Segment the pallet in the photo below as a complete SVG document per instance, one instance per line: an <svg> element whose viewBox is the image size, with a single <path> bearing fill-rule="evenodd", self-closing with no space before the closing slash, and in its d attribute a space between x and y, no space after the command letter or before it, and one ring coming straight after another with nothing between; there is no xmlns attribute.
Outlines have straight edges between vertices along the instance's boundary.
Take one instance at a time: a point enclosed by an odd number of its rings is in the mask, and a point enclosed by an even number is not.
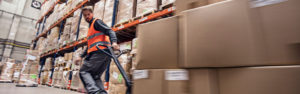
<svg viewBox="0 0 300 94"><path fill-rule="evenodd" d="M139 16L133 18L133 20L137 20L150 15L154 13L158 12L158 10L152 10L150 11L145 13Z"/></svg>
<svg viewBox="0 0 300 94"><path fill-rule="evenodd" d="M125 24L127 24L134 21L132 17L131 19L128 19L128 20L121 23L119 23L113 26L114 28L119 27Z"/></svg>
<svg viewBox="0 0 300 94"><path fill-rule="evenodd" d="M54 86L52 87L60 89L60 87L58 86Z"/></svg>
<svg viewBox="0 0 300 94"><path fill-rule="evenodd" d="M174 6L174 3L167 3L169 4L160 5L159 10L162 10L170 8Z"/></svg>
<svg viewBox="0 0 300 94"><path fill-rule="evenodd" d="M71 69L69 68L64 68L63 71L69 71Z"/></svg>
<svg viewBox="0 0 300 94"><path fill-rule="evenodd" d="M71 91L73 91L77 92L77 89L70 88Z"/></svg>
<svg viewBox="0 0 300 94"><path fill-rule="evenodd" d="M17 84L16 87L38 87L38 84L27 85Z"/></svg>
<svg viewBox="0 0 300 94"><path fill-rule="evenodd" d="M0 83L13 83L13 81L11 80L0 80Z"/></svg>

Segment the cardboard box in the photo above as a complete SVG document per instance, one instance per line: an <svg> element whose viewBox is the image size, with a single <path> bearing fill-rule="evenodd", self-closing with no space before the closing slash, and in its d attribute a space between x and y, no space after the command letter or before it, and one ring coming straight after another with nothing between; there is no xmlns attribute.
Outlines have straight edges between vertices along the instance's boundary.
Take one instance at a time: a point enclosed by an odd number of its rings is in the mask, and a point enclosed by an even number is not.
<svg viewBox="0 0 300 94"><path fill-rule="evenodd" d="M119 70L114 61L112 61L110 67L110 71L109 69L110 73L110 83L115 84L125 84L125 81L122 75ZM130 65L131 65L128 61L127 63L121 62L120 57L119 59L120 63L123 68L128 76L130 71Z"/></svg>
<svg viewBox="0 0 300 94"><path fill-rule="evenodd" d="M180 22L179 54L180 66L183 68L215 67L251 66L266 65L282 65L299 64L299 54L296 54L298 48L291 48L295 43L299 43L300 39L296 35L300 34L300 29L299 24L300 16L300 6L296 5L300 1L294 0L290 0L281 2L274 4L262 6L256 6L261 4L259 3L255 5L253 1L245 0L229 0L182 12L179 22ZM299 53L299 46L298 51Z"/></svg>
<svg viewBox="0 0 300 94"><path fill-rule="evenodd" d="M13 61L9 61L4 63L3 66L2 70L1 71L0 79L3 80L12 80L15 67L16 66L14 60Z"/></svg>
<svg viewBox="0 0 300 94"><path fill-rule="evenodd" d="M174 4L176 8L175 14L176 13L177 14L185 10L191 9L207 5L209 4L208 1L209 0L176 0Z"/></svg>
<svg viewBox="0 0 300 94"><path fill-rule="evenodd" d="M43 73L42 71L42 76L41 81L42 79L42 84L48 84L47 81L48 83L49 72L48 71L44 71Z"/></svg>
<svg viewBox="0 0 300 94"><path fill-rule="evenodd" d="M110 84L110 86L109 91L108 89L109 94L126 94L127 87L125 86L127 85L121 84Z"/></svg>
<svg viewBox="0 0 300 94"><path fill-rule="evenodd" d="M219 74L220 94L300 94L300 91L298 87L300 86L300 80L299 82L300 76L299 77L300 70L300 66L270 66L266 67L257 67L241 68L219 69Z"/></svg>
<svg viewBox="0 0 300 94"><path fill-rule="evenodd" d="M72 89L76 89L76 90L80 88L80 83L82 83L79 76L79 71L73 71L72 74L72 78L71 87Z"/></svg>
<svg viewBox="0 0 300 94"><path fill-rule="evenodd" d="M189 75L190 79L188 83L189 89L189 94L299 94L300 92L299 88L296 88L300 86L300 76L296 75L300 73L300 66L272 66L252 67L230 68L208 69L189 69Z"/></svg>
<svg viewBox="0 0 300 94"><path fill-rule="evenodd" d="M53 73L57 73L55 77L54 76L54 80L53 85L57 87L63 87L63 86L65 82L63 76L63 67L58 67L58 70Z"/></svg>
<svg viewBox="0 0 300 94"><path fill-rule="evenodd" d="M148 70L135 70L134 73L134 77L133 94L189 94L187 93L187 89L186 87L188 78L187 76L188 74L186 70L176 69L152 69Z"/></svg>
<svg viewBox="0 0 300 94"><path fill-rule="evenodd" d="M166 5L172 3L173 3L177 0L161 0L162 4L162 5Z"/></svg>
<svg viewBox="0 0 300 94"><path fill-rule="evenodd" d="M137 69L171 69L178 68L178 63L177 65L178 59L178 30L178 17L176 16L177 17L172 17L159 20L139 25L138 28L138 41L137 62Z"/></svg>
<svg viewBox="0 0 300 94"><path fill-rule="evenodd" d="M151 13L152 11L156 11L158 8L159 3L158 0L137 0L136 15L138 17L148 13Z"/></svg>
<svg viewBox="0 0 300 94"><path fill-rule="evenodd" d="M217 73L219 72L215 69L188 69L189 73L188 89L189 94L221 94L223 93L219 93L219 88L218 77Z"/></svg>

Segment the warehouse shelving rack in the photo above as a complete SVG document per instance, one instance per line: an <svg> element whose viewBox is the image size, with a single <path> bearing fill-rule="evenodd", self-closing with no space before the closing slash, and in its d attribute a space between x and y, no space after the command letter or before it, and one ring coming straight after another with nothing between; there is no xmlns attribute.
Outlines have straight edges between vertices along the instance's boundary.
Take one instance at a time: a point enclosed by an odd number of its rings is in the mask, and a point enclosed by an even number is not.
<svg viewBox="0 0 300 94"><path fill-rule="evenodd" d="M144 23L146 22L157 18L171 13L174 12L175 8L173 7L166 9L152 14L148 16L138 19L123 25L121 25L118 27L116 27L112 28L112 30L117 32L131 27L134 27L139 24ZM42 54L41 57L47 57L52 56L56 53L65 52L63 51L69 50L75 47L86 45L87 39L85 38L80 40L79 40L72 43L68 44L64 47L62 47L58 49L54 49L48 52Z"/></svg>
<svg viewBox="0 0 300 94"><path fill-rule="evenodd" d="M40 23L44 18L45 17L51 14L51 13L54 9L54 8L60 1L61 0L57 0L50 8L50 9L37 20L37 23ZM46 0L41 4L44 5L47 0Z"/></svg>
<svg viewBox="0 0 300 94"><path fill-rule="evenodd" d="M170 16L175 11L175 7L169 7L156 12L152 13L149 15L140 17L125 24L119 25L112 28L112 30L116 32L117 33L117 37L121 39L117 41L119 42L118 43L126 42L127 41L131 41L134 37L135 39L135 34L137 25L162 18L166 16ZM77 34L76 41L68 44L60 48L51 50L40 55L41 60L40 58L41 65L40 70L42 70L45 63L47 57L51 57L54 59L52 63L52 66L54 66L54 62L56 57L62 56L66 53L70 52L74 52L78 47L81 47L87 44L87 38L80 39L78 40L80 21L82 17L82 13L81 12L80 17L80 18L78 22ZM33 41L34 45L39 38L43 37L47 37L48 33L50 33L51 29L59 25L60 25L59 34L58 40L59 38L60 40L60 34L62 33L63 25L64 21L72 14L77 10L87 4L93 2L88 0L85 0L79 4L76 8L72 9L72 10L57 21L46 30L43 33L39 34L37 33L36 37ZM43 16L42 16L38 22L38 31L40 28L41 23L43 20L42 29L43 32L44 28L44 24L48 15L53 11L53 9L49 9L47 13ZM112 26L114 26L114 21L116 18L116 7L118 3L118 0L115 0L115 3L113 11L114 11L113 16L113 21ZM52 82L52 78L54 70L54 68L49 70L51 71L50 81L47 86L51 86ZM72 75L70 75L69 80L69 84L67 89L69 89L70 91L70 87L72 80ZM40 82L41 72L43 71L40 71L39 75L38 82ZM57 1L51 8L55 6L61 0L57 0ZM73 71L69 69L68 71Z"/></svg>

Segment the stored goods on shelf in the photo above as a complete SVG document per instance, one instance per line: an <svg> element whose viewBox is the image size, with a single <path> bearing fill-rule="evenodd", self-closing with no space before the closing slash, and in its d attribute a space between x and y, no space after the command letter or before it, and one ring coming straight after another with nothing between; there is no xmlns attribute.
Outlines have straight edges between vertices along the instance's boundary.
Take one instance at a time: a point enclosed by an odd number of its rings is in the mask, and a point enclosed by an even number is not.
<svg viewBox="0 0 300 94"><path fill-rule="evenodd" d="M110 84L110 86L109 91L108 89L109 94L126 94L126 89L127 91L126 85L122 84Z"/></svg>
<svg viewBox="0 0 300 94"><path fill-rule="evenodd" d="M157 10L158 6L158 0L137 0L136 15L137 17L142 16L145 14L150 13Z"/></svg>
<svg viewBox="0 0 300 94"><path fill-rule="evenodd" d="M223 67L246 66L276 65L283 65L300 64L300 54L293 53L297 51L296 45L300 43L299 34L300 29L299 14L300 6L298 6L299 0L290 0L282 2L272 3L261 6L262 3L255 3L254 1L244 0L227 0L222 2L221 2L204 7L202 7L182 12L179 22L180 38L179 44L180 46L179 52L180 66L186 68L213 67ZM199 18L205 18L203 19L197 19Z"/></svg>
<svg viewBox="0 0 300 94"><path fill-rule="evenodd" d="M105 4L106 0L102 0L98 2L94 5L94 12L93 10L94 18L97 18L103 20L104 16L104 12Z"/></svg>
<svg viewBox="0 0 300 94"><path fill-rule="evenodd" d="M0 76L0 79L3 80L12 80L15 67L15 60L13 59L8 59L7 62L3 62L5 63L1 66L3 66L1 72L2 72Z"/></svg>
<svg viewBox="0 0 300 94"><path fill-rule="evenodd" d="M120 0L119 2L117 16L117 22L115 23L119 24L129 20L133 17L133 4L134 0Z"/></svg>
<svg viewBox="0 0 300 94"><path fill-rule="evenodd" d="M162 5L166 5L172 3L173 3L177 0L160 0L162 1Z"/></svg>
<svg viewBox="0 0 300 94"><path fill-rule="evenodd" d="M71 34L71 41L76 41L77 31L78 26L78 22L80 18L81 9L79 9L75 11L74 14L72 21ZM78 39L81 39L87 36L87 34L89 27L89 23L87 23L83 17L82 17L80 21L81 21L80 23L79 32Z"/></svg>
<svg viewBox="0 0 300 94"><path fill-rule="evenodd" d="M114 5L114 1L116 0L106 0L105 5L104 16L103 21L107 26L112 27L111 24L112 26L112 20Z"/></svg>
<svg viewBox="0 0 300 94"><path fill-rule="evenodd" d="M183 69L148 69L146 70L135 70L133 76L134 77L133 94L190 94L188 91L187 83L189 79L188 71ZM201 87L197 87L198 88L203 88ZM203 94L201 93L196 93L199 94ZM195 88L195 87L191 87L191 88Z"/></svg>
<svg viewBox="0 0 300 94"><path fill-rule="evenodd" d="M84 88L84 87L80 79L79 75L79 71L73 71L72 74L72 80L71 85L71 89L79 90L83 90Z"/></svg>

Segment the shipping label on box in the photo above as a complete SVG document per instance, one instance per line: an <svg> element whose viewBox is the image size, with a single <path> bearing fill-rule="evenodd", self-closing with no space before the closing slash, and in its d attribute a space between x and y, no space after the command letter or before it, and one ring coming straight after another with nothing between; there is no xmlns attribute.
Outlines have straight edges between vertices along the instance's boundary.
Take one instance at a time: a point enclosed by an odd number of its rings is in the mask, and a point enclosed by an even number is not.
<svg viewBox="0 0 300 94"><path fill-rule="evenodd" d="M188 71L186 70L169 70L165 71L165 80L188 80L189 79L188 76Z"/></svg>
<svg viewBox="0 0 300 94"><path fill-rule="evenodd" d="M145 79L149 77L149 75L147 74L149 74L148 70L134 70L133 75L134 80L143 79Z"/></svg>

